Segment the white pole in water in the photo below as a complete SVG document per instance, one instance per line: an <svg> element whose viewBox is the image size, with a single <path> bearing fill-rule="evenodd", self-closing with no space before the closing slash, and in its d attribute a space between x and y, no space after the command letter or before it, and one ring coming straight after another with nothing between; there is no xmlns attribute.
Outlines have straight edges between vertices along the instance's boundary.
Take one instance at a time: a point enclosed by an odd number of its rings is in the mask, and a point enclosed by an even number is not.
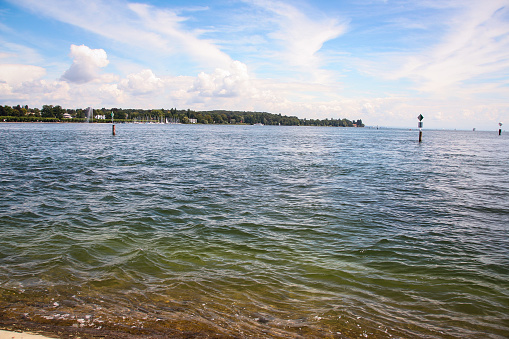
<svg viewBox="0 0 509 339"><path fill-rule="evenodd" d="M499 123L499 128L500 126L499 131L499 135L501 135L501 130L502 132L501 127L503 125L500 121Z"/></svg>
<svg viewBox="0 0 509 339"><path fill-rule="evenodd" d="M417 118L418 118L419 122L418 121L419 135L419 142L422 142L422 132L423 122L422 124L423 117L421 113Z"/></svg>

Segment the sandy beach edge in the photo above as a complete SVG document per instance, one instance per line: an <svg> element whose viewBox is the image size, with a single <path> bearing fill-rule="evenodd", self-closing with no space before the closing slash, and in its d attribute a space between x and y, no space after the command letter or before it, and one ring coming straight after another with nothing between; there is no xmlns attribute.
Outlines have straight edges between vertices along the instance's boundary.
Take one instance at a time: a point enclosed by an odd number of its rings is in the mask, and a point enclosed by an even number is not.
<svg viewBox="0 0 509 339"><path fill-rule="evenodd" d="M54 339L59 337L50 337L34 333L28 332L20 332L4 330L0 330L0 339Z"/></svg>

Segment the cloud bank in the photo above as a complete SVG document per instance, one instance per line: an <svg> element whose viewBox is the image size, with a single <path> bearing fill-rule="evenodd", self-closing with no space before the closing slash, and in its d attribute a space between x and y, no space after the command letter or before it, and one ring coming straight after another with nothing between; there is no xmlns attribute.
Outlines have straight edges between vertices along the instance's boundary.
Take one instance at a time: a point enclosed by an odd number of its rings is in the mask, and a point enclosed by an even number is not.
<svg viewBox="0 0 509 339"><path fill-rule="evenodd" d="M0 64L0 83L12 85L18 85L26 81L32 81L38 79L42 77L46 74L46 70L41 67L32 65L14 64Z"/></svg>

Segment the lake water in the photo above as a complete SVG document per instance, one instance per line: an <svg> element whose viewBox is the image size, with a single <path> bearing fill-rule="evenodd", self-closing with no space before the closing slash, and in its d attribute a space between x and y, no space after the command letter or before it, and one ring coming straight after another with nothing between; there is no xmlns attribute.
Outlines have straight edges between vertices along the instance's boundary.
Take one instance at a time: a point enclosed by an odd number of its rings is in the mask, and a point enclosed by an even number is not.
<svg viewBox="0 0 509 339"><path fill-rule="evenodd" d="M116 125L117 135L112 137L110 124L0 124L0 325L45 329L58 333L103 334L113 336L177 337L386 338L505 338L509 336L509 137L508 133L460 131L424 131L422 144L417 142L418 131L339 128L189 125Z"/></svg>

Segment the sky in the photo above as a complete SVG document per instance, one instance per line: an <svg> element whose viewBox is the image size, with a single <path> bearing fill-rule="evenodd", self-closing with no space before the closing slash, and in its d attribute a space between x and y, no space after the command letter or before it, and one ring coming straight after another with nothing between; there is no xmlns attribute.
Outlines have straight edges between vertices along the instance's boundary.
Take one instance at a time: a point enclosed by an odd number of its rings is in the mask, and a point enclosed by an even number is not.
<svg viewBox="0 0 509 339"><path fill-rule="evenodd" d="M416 128L419 114L424 116L424 128L497 130L500 122L509 124L509 0L351 0L214 0L210 1L188 0L43 0L0 0L0 104L39 107L43 105L60 105L65 108L121 108L261 111L310 119L361 119L368 126Z"/></svg>

